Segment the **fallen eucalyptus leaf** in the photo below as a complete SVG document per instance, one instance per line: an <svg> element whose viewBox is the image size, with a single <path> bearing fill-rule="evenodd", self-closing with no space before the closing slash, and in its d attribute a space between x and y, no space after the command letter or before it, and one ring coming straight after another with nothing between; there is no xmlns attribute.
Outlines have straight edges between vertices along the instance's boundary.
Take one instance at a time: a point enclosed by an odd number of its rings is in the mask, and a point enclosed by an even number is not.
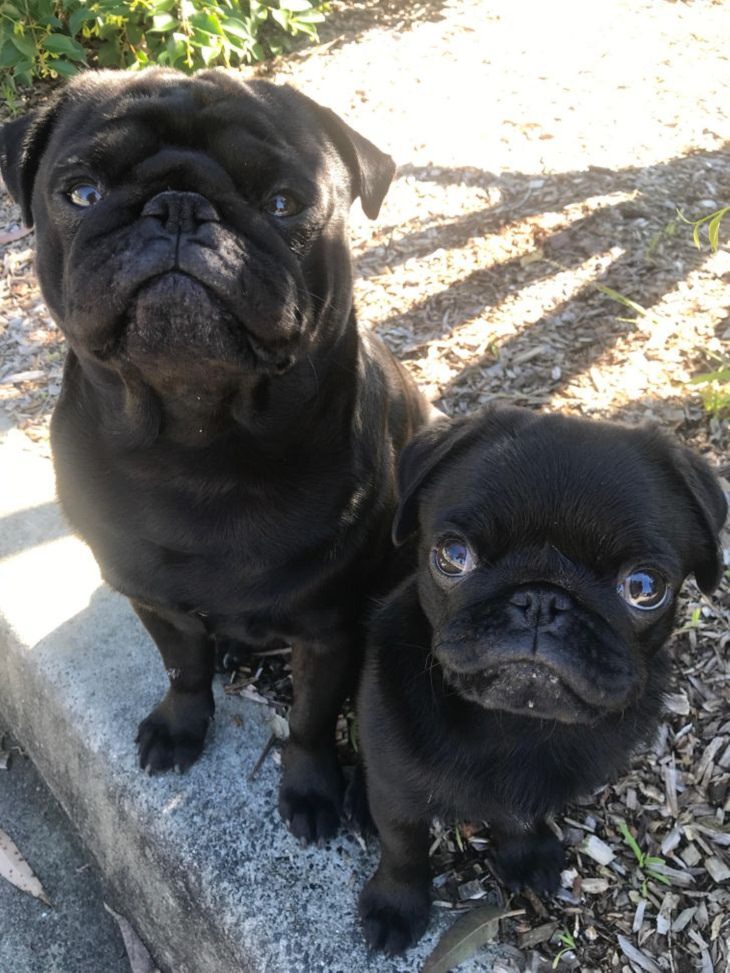
<svg viewBox="0 0 730 973"><path fill-rule="evenodd" d="M117 921L124 943L132 973L160 973L151 957L149 952L128 920L104 903L104 908Z"/></svg>
<svg viewBox="0 0 730 973"><path fill-rule="evenodd" d="M0 876L6 879L17 888L43 901L46 905L52 906L41 884L15 844L5 831L0 828Z"/></svg>
<svg viewBox="0 0 730 973"><path fill-rule="evenodd" d="M649 955L638 949L624 936L618 935L617 939L621 950L628 959L647 973L662 973L661 970Z"/></svg>
<svg viewBox="0 0 730 973"><path fill-rule="evenodd" d="M28 227L21 224L16 229L9 231L0 233L0 246L2 246L22 238L33 232L32 227Z"/></svg>
<svg viewBox="0 0 730 973"><path fill-rule="evenodd" d="M483 906L470 911L458 919L441 937L435 948L427 958L420 973L447 973L468 959L483 945L498 936L500 919L524 914L524 910L505 911L495 906Z"/></svg>

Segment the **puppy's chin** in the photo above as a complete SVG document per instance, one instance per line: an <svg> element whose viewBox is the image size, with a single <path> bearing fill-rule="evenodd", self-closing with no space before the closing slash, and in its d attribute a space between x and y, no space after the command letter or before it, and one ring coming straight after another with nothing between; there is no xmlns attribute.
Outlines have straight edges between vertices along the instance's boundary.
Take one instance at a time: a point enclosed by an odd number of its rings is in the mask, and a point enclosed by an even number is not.
<svg viewBox="0 0 730 973"><path fill-rule="evenodd" d="M513 662L494 668L473 672L458 672L443 665L444 676L447 682L463 698L490 710L497 710L531 718L556 721L567 724L592 724L602 716L600 710L583 700L546 666L524 662Z"/></svg>
<svg viewBox="0 0 730 973"><path fill-rule="evenodd" d="M186 274L171 272L155 278L138 290L131 304L122 342L124 356L144 371L163 360L166 370L174 369L176 362L181 370L202 369L215 365L249 368L280 374L288 370L295 361L292 342L268 346L256 339L213 292L201 282Z"/></svg>

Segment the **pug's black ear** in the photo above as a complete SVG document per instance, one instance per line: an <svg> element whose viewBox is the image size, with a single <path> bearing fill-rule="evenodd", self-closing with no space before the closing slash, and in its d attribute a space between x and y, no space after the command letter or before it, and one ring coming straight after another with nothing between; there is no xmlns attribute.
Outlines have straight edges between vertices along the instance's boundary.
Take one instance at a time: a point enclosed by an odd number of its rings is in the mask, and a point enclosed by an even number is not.
<svg viewBox="0 0 730 973"><path fill-rule="evenodd" d="M399 505L396 512L392 529L392 541L397 545L401 544L418 529L418 495L436 471L447 458L454 459L475 441L493 443L519 434L520 430L536 419L536 413L526 408L502 406L487 406L480 414L451 421L446 418L438 419L422 430L410 441L401 454L397 471L397 481Z"/></svg>
<svg viewBox="0 0 730 973"><path fill-rule="evenodd" d="M31 205L34 184L41 158L49 138L51 130L59 109L60 99L56 97L44 107L3 125L0 131L0 172L11 196L20 205L24 224L30 228L33 224Z"/></svg>
<svg viewBox="0 0 730 973"><path fill-rule="evenodd" d="M719 585L724 569L723 554L718 537L728 515L728 503L719 482L706 461L685 447L681 447L678 454L677 465L679 473L696 509L701 530L691 554L691 568L700 589L708 595Z"/></svg>
<svg viewBox="0 0 730 973"><path fill-rule="evenodd" d="M332 139L348 169L353 181L353 198L360 197L363 210L368 218L375 219L395 173L395 164L392 158L350 127L331 110L318 105L318 110L325 129Z"/></svg>
<svg viewBox="0 0 730 973"><path fill-rule="evenodd" d="M464 420L452 421L444 417L421 430L407 445L401 454L397 470L398 506L392 526L392 539L395 545L401 545L418 528L418 496L421 489L439 466L466 437L473 430Z"/></svg>

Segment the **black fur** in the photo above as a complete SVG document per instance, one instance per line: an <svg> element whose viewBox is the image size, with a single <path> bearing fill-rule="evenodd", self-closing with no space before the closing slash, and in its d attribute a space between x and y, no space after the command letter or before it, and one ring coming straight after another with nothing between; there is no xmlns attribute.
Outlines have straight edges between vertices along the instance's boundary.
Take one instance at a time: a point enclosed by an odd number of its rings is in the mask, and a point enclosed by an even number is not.
<svg viewBox="0 0 730 973"><path fill-rule="evenodd" d="M386 601L373 620L357 709L371 814L380 835L382 859L362 894L359 908L369 946L396 953L415 941L426 927L429 909L428 828L431 818L489 820L495 841L494 867L510 890L528 886L543 894L557 890L564 851L544 821L547 815L621 771L632 751L655 733L670 666L663 646L674 621L676 592L690 572L707 591L720 579L718 534L727 510L722 491L703 461L649 427L636 429L515 409L489 409L476 417L431 427L417 435L402 455L399 468L400 503L393 534L402 541L415 532L418 544L417 568ZM623 577L637 567L660 571L672 591L665 605L649 611L630 607L616 590ZM474 568L452 579L440 573L433 552L444 535L467 541L474 556Z"/></svg>
<svg viewBox="0 0 730 973"><path fill-rule="evenodd" d="M160 650L171 681L167 695L138 728L140 764L150 770L185 769L199 757L213 709L211 689L215 646L293 644L294 697L279 808L296 836L305 841L331 836L338 824L343 784L334 751L334 725L343 697L354 687L362 646L360 621L371 594L386 587L388 535L395 506L394 457L428 412L404 370L377 339L358 329L353 310L346 216L355 197L374 218L394 174L393 161L333 114L292 89L204 70L191 78L164 69L139 73L88 72L68 85L47 108L5 126L0 137L0 162L8 186L37 232L37 266L45 300L68 340L69 351L52 433L59 496L69 521L92 548L107 581L129 599Z"/></svg>

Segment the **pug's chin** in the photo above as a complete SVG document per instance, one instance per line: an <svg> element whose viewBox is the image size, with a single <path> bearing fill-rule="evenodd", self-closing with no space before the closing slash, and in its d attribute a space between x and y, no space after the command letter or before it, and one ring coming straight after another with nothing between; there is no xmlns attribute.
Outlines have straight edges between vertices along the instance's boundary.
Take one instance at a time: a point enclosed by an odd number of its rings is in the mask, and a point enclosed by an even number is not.
<svg viewBox="0 0 730 973"><path fill-rule="evenodd" d="M593 724L600 718L601 714L596 708L583 700L547 667L538 664L520 663L510 663L496 668L466 673L443 667L444 676L447 682L461 697L486 709L501 711L534 719L551 720L566 724Z"/></svg>
<svg viewBox="0 0 730 973"><path fill-rule="evenodd" d="M243 324L208 287L189 275L177 272L170 272L150 280L138 290L130 307L122 340L122 350L125 357L144 370L163 362L166 370L204 370L213 366L236 371L251 369L281 374L289 369L295 360L291 350L265 346L248 332Z"/></svg>

